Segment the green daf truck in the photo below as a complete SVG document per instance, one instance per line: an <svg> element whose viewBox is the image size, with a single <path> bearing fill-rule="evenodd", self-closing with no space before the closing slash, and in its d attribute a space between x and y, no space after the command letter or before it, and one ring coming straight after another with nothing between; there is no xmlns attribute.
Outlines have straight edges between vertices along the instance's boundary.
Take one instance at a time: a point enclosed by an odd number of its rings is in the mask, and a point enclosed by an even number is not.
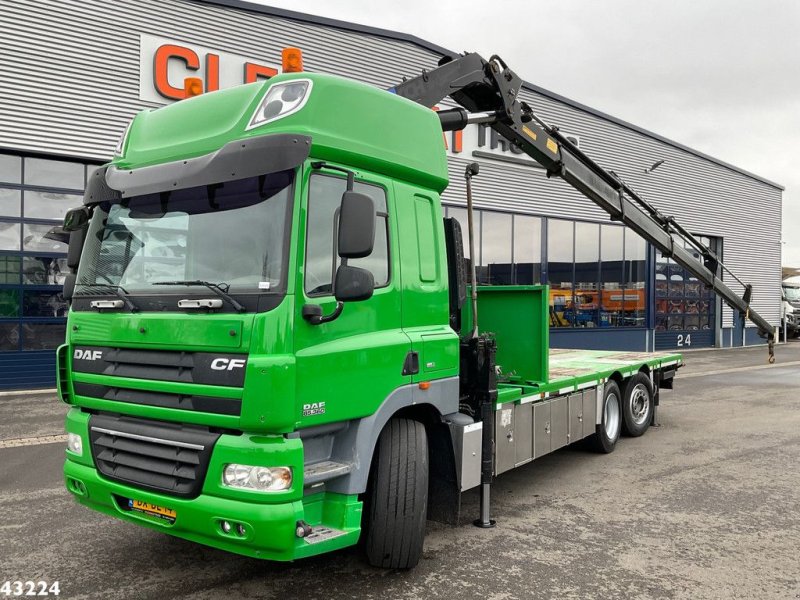
<svg viewBox="0 0 800 600"><path fill-rule="evenodd" d="M371 565L412 568L421 556L426 518L458 523L462 491L479 488L482 502L478 525L488 527L491 478L586 437L599 452L612 452L621 433L641 436L654 421L660 390L671 386L680 355L548 349L548 295L546 286L478 286L463 247L472 234L443 216L439 195L449 183L442 131L475 122L487 123L596 202L621 203L608 211L661 249L672 248L676 228L665 228L624 189L505 90L520 83L497 57L486 61L472 54L446 59L440 67L387 91L331 75L288 72L266 81L202 95L135 116L111 160L90 177L83 206L69 212L62 229L69 234L69 267L64 295L71 299L66 343L58 349L58 391L68 405L65 483L75 500L91 509L175 536L252 557L288 562L362 542ZM705 248L705 263L685 259L708 286L726 298L716 258ZM434 113L429 107L448 95L463 107ZM683 243L674 245L674 260L682 261Z"/></svg>

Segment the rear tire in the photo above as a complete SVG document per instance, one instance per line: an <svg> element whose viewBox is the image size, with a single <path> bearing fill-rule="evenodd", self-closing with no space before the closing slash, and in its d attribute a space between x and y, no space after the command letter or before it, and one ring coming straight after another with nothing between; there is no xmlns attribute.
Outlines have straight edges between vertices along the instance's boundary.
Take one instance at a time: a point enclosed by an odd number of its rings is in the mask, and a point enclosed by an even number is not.
<svg viewBox="0 0 800 600"><path fill-rule="evenodd" d="M638 437L644 434L650 426L653 413L653 387L649 378L646 374L639 372L627 381L622 404L623 430L626 435L633 437Z"/></svg>
<svg viewBox="0 0 800 600"><path fill-rule="evenodd" d="M601 423L596 425L596 433L590 438L592 446L597 452L604 453L609 453L613 451L620 435L621 425L621 396L619 388L616 382L610 380L605 383L603 396L603 400L601 404Z"/></svg>
<svg viewBox="0 0 800 600"><path fill-rule="evenodd" d="M393 418L380 434L372 463L366 510L367 521L364 547L369 564L382 568L409 569L417 565L422 554L427 512L428 478L429 457L425 427L420 423L409 419Z"/></svg>

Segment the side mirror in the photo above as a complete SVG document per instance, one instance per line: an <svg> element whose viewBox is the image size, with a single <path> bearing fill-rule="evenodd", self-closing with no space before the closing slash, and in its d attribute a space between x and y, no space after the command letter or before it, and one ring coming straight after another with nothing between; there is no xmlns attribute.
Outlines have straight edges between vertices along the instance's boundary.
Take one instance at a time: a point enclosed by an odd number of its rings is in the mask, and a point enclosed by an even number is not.
<svg viewBox="0 0 800 600"><path fill-rule="evenodd" d="M70 269L75 270L78 268L81 254L85 241L87 233L87 228L83 228L72 232L69 235L68 246L67 265Z"/></svg>
<svg viewBox="0 0 800 600"><path fill-rule="evenodd" d="M336 274L334 291L336 300L340 302L357 301L361 301L369 299L372 295L375 287L373 274L368 270L356 267L345 265L341 265L337 270Z"/></svg>
<svg viewBox="0 0 800 600"><path fill-rule="evenodd" d="M43 237L47 239L55 241L65 244L69 244L71 233L66 231L60 226L53 226Z"/></svg>
<svg viewBox="0 0 800 600"><path fill-rule="evenodd" d="M73 232L82 229L87 226L91 217L91 211L86 205L69 210L65 215L63 225L63 230L67 232Z"/></svg>
<svg viewBox="0 0 800 600"><path fill-rule="evenodd" d="M76 281L76 273L68 273L65 278L62 293L65 300L71 301L73 297Z"/></svg>
<svg viewBox="0 0 800 600"><path fill-rule="evenodd" d="M367 257L373 250L375 235L375 220L376 214L374 204L371 198L367 195L351 191L345 191L342 197L339 220L338 243L338 255L344 259L353 259Z"/></svg>

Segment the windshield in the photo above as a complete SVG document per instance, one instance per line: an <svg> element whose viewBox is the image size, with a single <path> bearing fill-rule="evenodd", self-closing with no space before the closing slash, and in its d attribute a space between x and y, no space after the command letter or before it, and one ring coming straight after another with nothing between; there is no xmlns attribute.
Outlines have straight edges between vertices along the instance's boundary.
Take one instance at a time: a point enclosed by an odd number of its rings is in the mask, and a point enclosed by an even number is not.
<svg viewBox="0 0 800 600"><path fill-rule="evenodd" d="M784 286L783 289L786 300L793 302L800 302L800 287L796 287Z"/></svg>
<svg viewBox="0 0 800 600"><path fill-rule="evenodd" d="M277 173L212 185L139 196L115 202L100 203L96 208L90 224L76 282L75 295L111 294L116 288L128 293L152 295L198 293L209 294L207 288L187 287L180 282L203 281L218 285L227 293L281 293L285 287L287 248L290 230L289 209L294 171L283 171Z"/></svg>

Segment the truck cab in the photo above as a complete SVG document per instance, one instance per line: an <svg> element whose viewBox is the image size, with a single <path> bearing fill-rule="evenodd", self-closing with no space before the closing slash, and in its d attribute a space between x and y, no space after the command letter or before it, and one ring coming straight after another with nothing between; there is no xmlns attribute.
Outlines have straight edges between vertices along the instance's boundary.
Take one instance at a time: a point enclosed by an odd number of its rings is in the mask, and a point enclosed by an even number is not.
<svg viewBox="0 0 800 600"><path fill-rule="evenodd" d="M781 309L781 332L785 332L787 338L792 337L796 337L800 335L800 283L796 283L784 281L781 287L782 296Z"/></svg>
<svg viewBox="0 0 800 600"><path fill-rule="evenodd" d="M446 255L439 193L448 183L443 139L436 114L408 100L365 85L330 76L299 73L198 97L134 117L112 161L94 174L86 193L85 206L71 215L71 275L65 290L71 298L67 343L58 350L60 395L71 404L66 426L76 445L66 454L67 485L79 501L101 511L246 555L287 560L351 544L359 537L363 495L378 434L396 412L445 414L458 412L458 334L450 327Z"/></svg>

